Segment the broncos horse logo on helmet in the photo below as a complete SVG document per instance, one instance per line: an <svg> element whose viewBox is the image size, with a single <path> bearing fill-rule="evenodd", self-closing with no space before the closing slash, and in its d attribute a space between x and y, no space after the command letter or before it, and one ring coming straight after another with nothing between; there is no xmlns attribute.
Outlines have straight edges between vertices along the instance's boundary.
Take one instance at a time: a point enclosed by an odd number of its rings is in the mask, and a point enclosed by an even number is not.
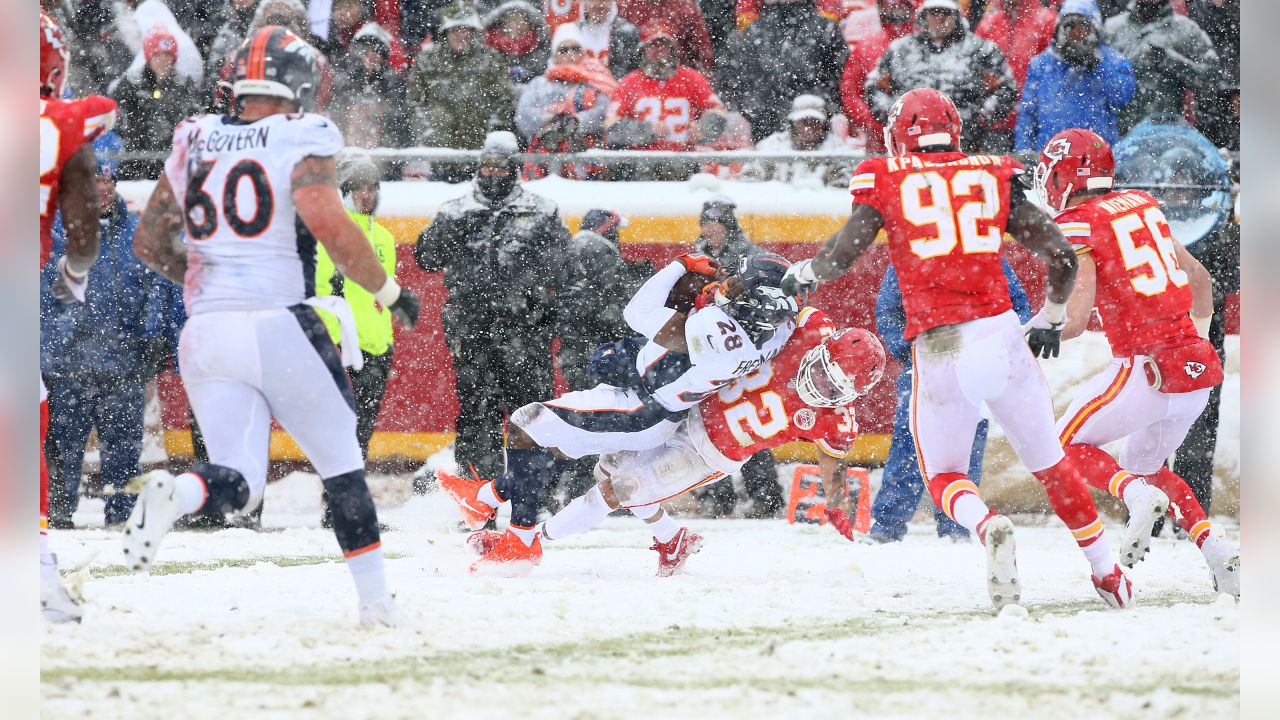
<svg viewBox="0 0 1280 720"><path fill-rule="evenodd" d="M791 263L782 256L770 253L764 253L743 258L735 276L743 291L733 297L718 296L717 301L728 315L741 325L758 348L771 338L779 327L794 319L803 303L802 297L785 293L781 288L782 279Z"/></svg>
<svg viewBox="0 0 1280 720"><path fill-rule="evenodd" d="M233 59L232 82L232 93L237 100L245 96L255 95L277 97L293 101L296 112L309 112L314 103L318 82L318 69L317 50L292 31L282 26L272 25L261 28L239 46Z"/></svg>

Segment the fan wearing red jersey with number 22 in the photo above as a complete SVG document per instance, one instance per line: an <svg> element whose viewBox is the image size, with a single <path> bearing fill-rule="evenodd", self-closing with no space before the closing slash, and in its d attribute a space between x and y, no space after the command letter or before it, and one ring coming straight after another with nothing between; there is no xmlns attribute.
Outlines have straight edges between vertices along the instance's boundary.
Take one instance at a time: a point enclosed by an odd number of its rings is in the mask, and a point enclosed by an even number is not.
<svg viewBox="0 0 1280 720"><path fill-rule="evenodd" d="M782 286L792 292L815 289L819 282L839 277L870 247L881 228L887 233L890 259L900 277L907 319L906 338L913 341L914 378L910 420L922 473L937 506L981 540L986 550L988 591L996 609L1018 602L1021 594L1011 520L989 509L966 474L972 442L983 403L1002 426L1020 459L1044 485L1050 502L1091 564L1093 585L1106 604L1119 608L1132 604L1132 585L1114 559L1088 488L1057 440L1051 396L1035 356L1055 357L1077 266L1075 255L1052 219L1027 199L1016 179L1024 170L1014 158L960 153L961 119L949 97L935 90L921 88L904 93L891 108L885 130L890 157L866 159L855 171L850 183L853 206L848 222L822 246L813 260L794 264ZM1002 237L1006 232L1044 259L1048 266L1046 304L1023 331L1012 309L1000 259Z"/></svg>
<svg viewBox="0 0 1280 720"><path fill-rule="evenodd" d="M1079 270L1068 306L1068 321L1062 332L1064 340L1083 333L1096 307L1115 358L1109 366L1082 387L1057 425L1066 452L1090 485L1122 499L1130 513L1121 547L1121 562L1131 568L1150 548L1152 527L1172 506L1173 516L1202 551L1217 591L1240 596L1239 548L1214 534L1205 512L1183 479L1165 465L1206 405L1212 388L1224 379L1220 361L1207 337L1213 307L1210 275L1172 235L1159 203L1145 191L1112 189L1115 161L1107 141L1087 129L1069 129L1054 135L1041 153L1033 185L1079 256ZM1118 461L1100 447L1123 440Z"/></svg>

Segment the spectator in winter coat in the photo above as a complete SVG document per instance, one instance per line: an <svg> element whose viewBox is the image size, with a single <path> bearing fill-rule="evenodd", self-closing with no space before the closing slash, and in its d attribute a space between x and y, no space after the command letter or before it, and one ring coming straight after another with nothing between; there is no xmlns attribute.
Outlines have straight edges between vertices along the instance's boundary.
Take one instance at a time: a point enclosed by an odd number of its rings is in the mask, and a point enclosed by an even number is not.
<svg viewBox="0 0 1280 720"><path fill-rule="evenodd" d="M663 25L653 25L644 29L641 67L622 79L613 97L606 122L609 143L617 147L659 150L687 150L701 142L709 142L723 133L725 126L724 106L706 77L701 73L680 63L675 38Z"/></svg>
<svg viewBox="0 0 1280 720"><path fill-rule="evenodd" d="M1121 54L1100 43L1101 17L1092 0L1066 0L1058 17L1054 45L1032 61L1023 89L1015 134L1015 150L1019 152L1038 152L1053 135L1068 128L1084 128L1092 130L1114 145L1119 139L1118 114L1133 97L1137 83L1131 64Z"/></svg>
<svg viewBox="0 0 1280 720"><path fill-rule="evenodd" d="M617 9L620 16L642 30L655 22L664 25L675 40L681 63L701 73L710 74L715 66L710 39L701 10L694 0L617 0Z"/></svg>
<svg viewBox="0 0 1280 720"><path fill-rule="evenodd" d="M976 26L975 35L990 40L999 47L1010 67L1020 93L1026 77L1028 67L1032 59L1050 46L1055 32L1056 12L1044 7L1039 0L991 0L985 14ZM1015 118L1011 115L997 127L1006 132L1014 129Z"/></svg>
<svg viewBox="0 0 1280 720"><path fill-rule="evenodd" d="M618 84L608 70L597 60L586 55L581 40L581 32L575 23L565 23L558 28L552 42L553 63L545 74L533 79L521 94L516 110L515 124L528 145L529 152L577 152L603 144L604 122L610 97ZM584 179L590 175L587 168L565 167L564 176ZM541 176L541 168L528 168L535 176Z"/></svg>
<svg viewBox="0 0 1280 720"><path fill-rule="evenodd" d="M216 84L227 61L246 37L254 19L258 0L228 0L223 16L224 20L210 43L205 66L205 89L212 90Z"/></svg>
<svg viewBox="0 0 1280 720"><path fill-rule="evenodd" d="M320 48L335 68L343 64L355 35L368 24L374 22L375 0L333 0L331 18L328 28L328 35ZM396 72L402 72L408 68L408 60L398 37L379 22L378 26L388 39L390 50L386 61Z"/></svg>
<svg viewBox="0 0 1280 720"><path fill-rule="evenodd" d="M1004 152L1012 147L1011 134L995 129L1006 117L1016 101L1016 85L1008 64L996 44L972 34L956 0L924 0L917 9L914 34L894 40L864 84L864 95L875 119L883 125L894 102L903 92L920 87L930 87L947 94L956 106L965 128L962 145L964 152Z"/></svg>
<svg viewBox="0 0 1280 720"><path fill-rule="evenodd" d="M816 95L802 95L795 98L788 119L789 127L766 138L756 145L756 149L762 152L822 151L833 152L852 150L848 142L842 141L831 132L825 101ZM791 163L773 165L770 169L761 163L748 163L742 174L751 179L774 180L812 186L830 185L835 186L847 185L850 168L828 162L798 161Z"/></svg>
<svg viewBox="0 0 1280 720"><path fill-rule="evenodd" d="M1238 0L1192 0L1189 15L1211 39L1219 59L1216 94L1203 94L1197 98L1197 122L1199 129L1217 146L1235 150L1239 149L1240 115L1239 107L1240 45L1240 9Z"/></svg>
<svg viewBox="0 0 1280 720"><path fill-rule="evenodd" d="M510 0L502 4L484 17L485 43L498 52L507 65L510 79L518 94L525 84L546 71L550 52L550 37L548 27L541 13L530 4L521 0Z"/></svg>
<svg viewBox="0 0 1280 720"><path fill-rule="evenodd" d="M348 146L365 147L405 147L412 141L407 108L407 83L388 61L392 50L392 38L377 22L368 22L351 38L350 49L336 68L334 94L329 116L339 125Z"/></svg>
<svg viewBox="0 0 1280 720"><path fill-rule="evenodd" d="M70 85L73 95L79 97L91 94L105 94L110 84L125 73L141 44L140 31L133 17L132 8L121 2L110 2L106 0L87 0L81 4L70 24L62 24L63 30L72 29L76 38L70 41L71 61Z"/></svg>
<svg viewBox="0 0 1280 720"><path fill-rule="evenodd" d="M153 28L160 26L173 36L177 44L176 67L178 74L197 84L202 81L204 69L203 56L197 48L191 36L184 28L184 24L179 22L164 0L141 0L133 10L133 17L140 32L135 36L137 45L130 45L135 51L134 59L128 70L135 71L140 70L145 63L143 52L146 37Z"/></svg>
<svg viewBox="0 0 1280 720"><path fill-rule="evenodd" d="M876 29L859 37L856 43L852 45L840 82L841 105L852 129L861 133L865 137L867 152L872 153L885 153L883 127L871 111L864 96L863 88L868 75L872 72L891 43L900 38L910 35L913 29L912 19L914 10L912 0L877 0Z"/></svg>
<svg viewBox="0 0 1280 720"><path fill-rule="evenodd" d="M228 0L164 0L176 17L182 18L181 26L191 38L202 57L207 57L212 42L225 20L224 15L229 4Z"/></svg>
<svg viewBox="0 0 1280 720"><path fill-rule="evenodd" d="M586 55L606 65L615 78L621 78L640 66L640 32L637 27L618 15L616 3L612 0L581 0L582 19L576 23L581 32L581 39Z"/></svg>
<svg viewBox="0 0 1280 720"><path fill-rule="evenodd" d="M202 106L201 93L195 82L179 74L176 69L180 46L172 35L160 25L149 30L144 40L143 51L146 63L136 70L130 69L109 88L109 94L119 105L117 130L129 151L166 151L170 148L174 129L178 122L196 112ZM121 170L121 176L126 179L157 178L162 164L161 160L128 162Z"/></svg>
<svg viewBox="0 0 1280 720"><path fill-rule="evenodd" d="M479 16L470 8L455 6L443 17L438 41L419 54L414 63L410 80L409 101L416 125L416 142L421 145L465 149L480 149L489 128L508 128L512 124L513 100L509 69L498 53L485 45L482 38L483 29ZM434 171L437 176L456 182L470 174L474 168L437 165Z"/></svg>
<svg viewBox="0 0 1280 720"><path fill-rule="evenodd" d="M817 13L811 0L802 0L795 2L774 2L763 5L759 19L731 38L718 70L718 86L728 106L740 111L751 122L753 139L757 142L782 129L789 102L798 95L807 93L820 96L835 106L840 76L848 56L848 48L837 25Z"/></svg>
<svg viewBox="0 0 1280 720"><path fill-rule="evenodd" d="M62 482L50 484L51 519L66 527L77 504L86 442L94 426L98 430L103 486L120 489L138 474L143 437L143 398L145 381L143 364L145 307L150 286L157 276L140 262L133 252L133 236L139 222L115 191L117 163L103 156L121 149L120 138L109 132L93 142L98 158L98 186L101 232L101 253L89 272L85 302L62 303L48 290L58 276L57 265L66 245L60 218L54 227L52 253L41 275L41 366L49 390L50 412L49 431ZM124 522L133 507L133 495L122 493L107 496L104 519L108 526Z"/></svg>
<svg viewBox="0 0 1280 720"><path fill-rule="evenodd" d="M1126 105L1120 117L1120 132L1126 133L1145 117L1155 113L1183 113L1184 93L1189 90L1210 98L1217 92L1219 59L1208 36L1192 19L1175 14L1168 0L1132 0L1127 11L1105 22L1104 33L1107 43L1128 58L1132 64L1138 81L1137 91L1132 102Z"/></svg>
<svg viewBox="0 0 1280 720"><path fill-rule="evenodd" d="M317 49L317 66L319 77L312 112L325 114L332 97L333 67L322 51L323 42L311 33L307 18L307 9L301 0L260 0L246 36L247 37L257 30L270 25L279 25L288 29ZM226 57L218 74L219 80L213 92L213 108L215 112L230 113L234 111L230 79L233 70L231 60L239 43L231 47L231 54Z"/></svg>

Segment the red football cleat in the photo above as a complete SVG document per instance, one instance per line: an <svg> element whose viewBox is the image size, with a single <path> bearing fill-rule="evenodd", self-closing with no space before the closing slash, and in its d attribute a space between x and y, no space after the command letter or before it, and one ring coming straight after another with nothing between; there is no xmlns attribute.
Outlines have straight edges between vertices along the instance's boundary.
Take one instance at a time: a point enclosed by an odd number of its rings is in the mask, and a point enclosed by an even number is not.
<svg viewBox="0 0 1280 720"><path fill-rule="evenodd" d="M662 543L656 540L650 549L658 551L659 557L659 567L657 577L669 577L681 571L690 556L699 551L703 543L703 537L687 529L682 527L674 537L667 543Z"/></svg>
<svg viewBox="0 0 1280 720"><path fill-rule="evenodd" d="M455 475L441 468L436 468L436 476L440 487L459 507L465 526L471 530L480 530L494 514L496 509L491 507L477 499L477 494L487 481L476 478L466 478Z"/></svg>
<svg viewBox="0 0 1280 720"><path fill-rule="evenodd" d="M477 555L482 556L487 554L494 549L506 533L489 530L481 530L468 536L466 543L467 547Z"/></svg>
<svg viewBox="0 0 1280 720"><path fill-rule="evenodd" d="M1117 609L1126 609L1131 607L1135 604L1133 594L1132 585L1128 577L1124 574L1119 565L1116 565L1111 573L1101 578L1092 575L1092 581L1100 597L1111 607Z"/></svg>
<svg viewBox="0 0 1280 720"><path fill-rule="evenodd" d="M489 551L471 565L469 569L472 574L483 571L495 571L499 573L520 574L539 564L542 558L543 552L540 540L541 533L536 533L532 544L528 545L508 529L498 540Z"/></svg>
<svg viewBox="0 0 1280 720"><path fill-rule="evenodd" d="M825 516L829 524L842 536L851 541L856 541L852 522L844 510L837 508L827 508L825 511Z"/></svg>

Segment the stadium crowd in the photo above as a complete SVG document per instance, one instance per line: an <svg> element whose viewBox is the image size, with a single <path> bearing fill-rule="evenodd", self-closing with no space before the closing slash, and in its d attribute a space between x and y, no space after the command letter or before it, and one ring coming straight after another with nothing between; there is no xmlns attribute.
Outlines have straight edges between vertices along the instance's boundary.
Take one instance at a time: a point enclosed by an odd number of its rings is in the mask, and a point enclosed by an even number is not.
<svg viewBox="0 0 1280 720"><path fill-rule="evenodd" d="M1239 0L690 0L119 0L42 0L42 6L72 34L72 94L106 93L120 104L120 135L128 151L165 151L177 119L205 110L227 109L231 53L252 30L271 23L287 26L324 55L318 107L337 121L349 146L479 149L488 131L512 130L525 151L554 153L597 147L682 150L833 150L883 152L882 127L895 97L911 87L934 87L954 98L964 118L968 151L1034 151L1061 128L1090 128L1113 143L1152 113L1179 114L1221 148L1239 149ZM766 170L718 164L720 175L841 184L841 173L793 167ZM469 179L474 168L412 162L385 167L388 178ZM564 165L555 170L578 179L634 177L605 168ZM121 179L156 178L158 161L124 163ZM545 174L546 167L529 166L526 176Z"/></svg>
<svg viewBox="0 0 1280 720"><path fill-rule="evenodd" d="M732 0L451 0L41 0L71 36L71 95L106 94L119 103L119 126L97 143L103 255L91 272L90 293L84 308L64 307L46 294L42 310L42 366L51 394L52 526L70 528L89 431L97 428L103 483L120 488L140 470L144 386L171 363L184 317L180 288L144 269L131 250L136 221L115 192L115 181L157 178L161 160L114 161L120 150L167 153L177 121L196 112L229 110L230 59L244 38L265 25L285 25L324 54L316 108L338 123L349 148L428 147L480 150L496 132L515 141L478 173L505 187L490 213L519 200L518 178L502 175L511 152L554 153L596 148L884 153L882 129L898 96L912 87L934 87L953 98L964 120L966 152L1036 152L1060 129L1086 127L1114 143L1155 113L1179 117L1221 149L1239 150L1239 0ZM490 302L461 302L473 289L448 274L471 228L434 222L419 240L415 258L422 270L444 272L451 297L444 328L455 363L474 368L547 356L554 333L562 354L583 358L618 325L598 287L578 287L551 267L525 284L566 288L556 320L538 320L543 343L517 359L497 358L475 337L497 317L543 318L528 296L517 312ZM356 197L350 211L394 271L394 241L374 217L379 182L386 179L471 181L478 163L408 161L377 167L370 159L347 169L343 191ZM603 208L589 213L573 241L578 262L611 267L579 274L616 277L630 290L651 268L625 265L618 253L620 216ZM847 167L818 158L782 163L719 164L710 169L725 177L837 186L848 182ZM727 257L752 251L727 197L703 206L697 250ZM362 416L361 445L366 454L392 358L390 319L361 343L367 361L370 417ZM641 177L634 168L528 163L520 169L525 180L555 172L581 180ZM474 465L501 463L500 420L477 416ZM1238 241L1231 256L1209 265L1219 283L1214 331L1221 352L1222 293L1238 291ZM782 503L772 483L747 477L747 491L769 515ZM548 214L542 244L569 242L557 209L537 207ZM899 537L917 495L884 511L898 520L884 534ZM108 525L128 517L128 501L122 492L105 508ZM494 382L459 376L457 392L491 392ZM549 365L534 384L509 390L514 395L551 387ZM342 292L340 277L321 272L318 285ZM772 463L760 457L758 477L773 479ZM589 479L589 467L566 472L580 485ZM499 332L527 339L532 331L522 325ZM535 246L515 229L509 247ZM498 419L513 399L487 409ZM1212 437L1203 474L1211 477ZM697 165L662 177L687 177ZM588 318L614 323L592 330ZM370 317L384 312L367 301Z"/></svg>

